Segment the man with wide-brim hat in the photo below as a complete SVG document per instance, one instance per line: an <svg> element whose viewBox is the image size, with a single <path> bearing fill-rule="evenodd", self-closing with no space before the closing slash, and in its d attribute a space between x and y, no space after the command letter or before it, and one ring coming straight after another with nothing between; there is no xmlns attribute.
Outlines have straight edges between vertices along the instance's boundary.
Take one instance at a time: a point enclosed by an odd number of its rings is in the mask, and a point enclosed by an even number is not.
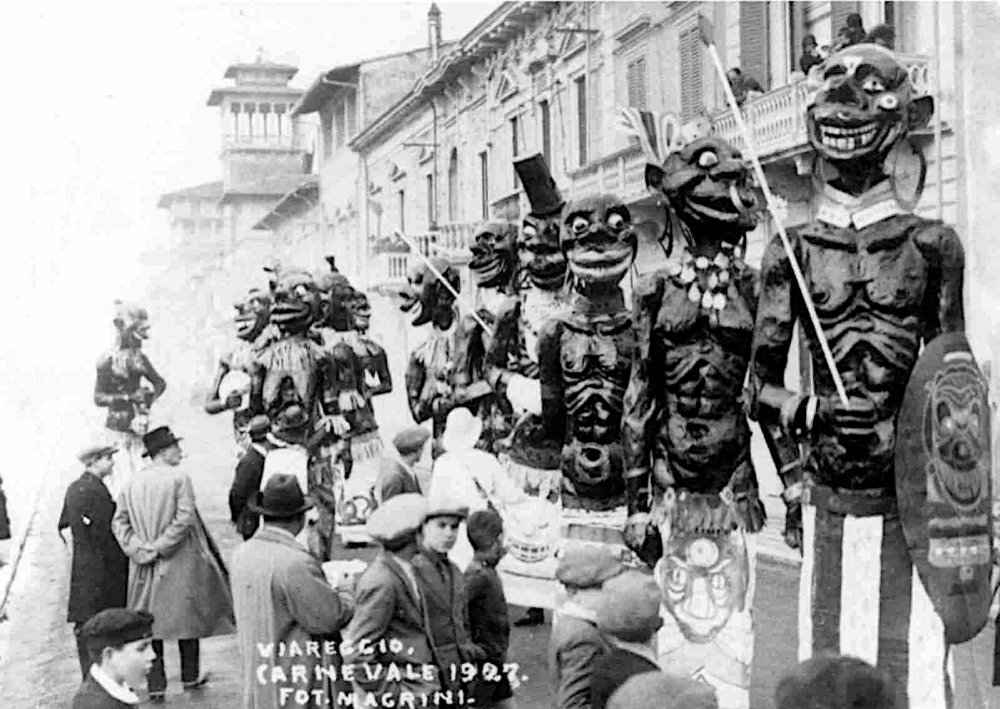
<svg viewBox="0 0 1000 709"><path fill-rule="evenodd" d="M340 642L340 633L351 617L354 603L350 588L333 588L325 577L320 563L296 538L306 525L306 512L313 507L314 501L304 493L294 475L276 474L269 479L252 504L254 510L263 517L263 526L245 543L238 547L232 558L232 582L239 645L243 660L244 707L279 707L283 702L283 694L302 689L310 691L310 701L320 706L334 703L337 695L319 668L340 666L340 658L334 653L326 653L327 644L320 643L321 656L281 656L276 652L262 659L259 652L260 643L274 643L278 646L303 647L320 636ZM271 664L266 671L267 678L287 678L262 684L256 680L259 663ZM297 682L295 666L305 667L307 683Z"/></svg>
<svg viewBox="0 0 1000 709"><path fill-rule="evenodd" d="M220 554L197 509L192 481L182 464L183 456L178 439L167 425L148 432L142 440L151 463L132 478L122 490L111 527L117 541L130 560L128 608L152 613L155 617L153 649L157 656L147 680L151 701L162 704L165 697L167 682L163 658L163 640L177 640L181 658L181 680L186 690L200 690L207 682L207 676L200 673L200 639L234 632L234 619L227 573ZM198 588L198 594L191 594L190 588Z"/></svg>
<svg viewBox="0 0 1000 709"><path fill-rule="evenodd" d="M366 524L366 532L383 547L357 581L355 615L345 633L346 649L344 659L347 664L365 663L370 667L398 667L402 676L394 681L383 672L379 677L357 671L355 675L355 703L374 697L384 706L390 706L382 697L398 699L403 692L410 692L419 703L421 696L433 701L434 693L442 688L439 679L428 680L423 677L424 667L437 667L427 629L430 625L425 599L412 564L418 549L418 534L426 516L427 506L425 498L416 493L404 493L391 498L373 512ZM403 650L395 651L396 643L387 642L398 639ZM371 654L362 651L371 648Z"/></svg>
<svg viewBox="0 0 1000 709"><path fill-rule="evenodd" d="M97 613L108 608L125 607L127 599L129 561L119 545L112 531L112 521L117 507L105 482L114 470L114 456L119 446L97 439L85 446L78 454L78 459L84 466L84 471L67 489L57 527L61 538L63 530L70 528L72 536L72 560L67 621L73 623L82 675L87 678L91 662L82 633L83 625Z"/></svg>

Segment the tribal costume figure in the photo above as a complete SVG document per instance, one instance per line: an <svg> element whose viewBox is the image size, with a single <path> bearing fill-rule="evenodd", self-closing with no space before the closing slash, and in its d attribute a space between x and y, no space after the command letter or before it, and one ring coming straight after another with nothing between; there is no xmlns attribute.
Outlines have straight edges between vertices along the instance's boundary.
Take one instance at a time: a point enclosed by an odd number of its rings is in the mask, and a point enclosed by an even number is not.
<svg viewBox="0 0 1000 709"><path fill-rule="evenodd" d="M754 543L748 536L763 527L764 513L750 456L750 431L743 407L743 388L750 360L759 275L742 261L739 246L755 226L753 194L747 186L748 170L739 153L717 137L699 137L668 156L663 166L647 166L647 184L666 198L671 247L677 231L683 236L681 258L668 269L652 274L635 288L633 315L638 343L625 401L623 436L629 495L629 515L625 531L626 543L654 568L663 594L664 624L658 634L659 663L666 671L692 674L714 686L723 709L749 708L750 671L753 640Z"/></svg>
<svg viewBox="0 0 1000 709"><path fill-rule="evenodd" d="M220 358L212 388L206 398L204 408L207 413L213 415L226 411L233 411L233 431L236 448L237 461L246 452L250 444L248 429L250 420L258 413L250 405L250 388L255 356L266 343L271 301L269 295L257 289L251 289L242 303L234 305L236 312L234 319L238 341L234 348ZM224 390L227 396L221 396Z"/></svg>
<svg viewBox="0 0 1000 709"><path fill-rule="evenodd" d="M906 71L893 52L864 43L832 55L820 69L823 82L808 108L809 140L819 157L836 168L838 176L824 185L816 220L799 231L791 246L850 402L842 405L814 330L806 332L813 366L813 396L800 395L784 389L784 373L795 322L808 322L803 298L796 286L789 255L775 239L764 256L751 371L751 406L779 463L788 509L787 537L804 548L798 620L800 659L826 652L853 655L879 666L907 687L911 709L938 709L951 704L948 642L968 640L967 621L947 614L949 594L974 596L985 590L975 546L960 560L945 539L938 557L919 554L915 536L934 534L934 518L921 529L914 528L905 486L924 487L926 500L917 500L917 515L944 509L944 536L961 537L989 518L977 512L990 483L982 471L983 449L973 431L983 423L972 386L940 387L941 398L923 419L931 444L923 452L930 463L899 467L899 446L908 444L898 427L905 419L900 410L923 343L933 343L938 336L965 338L962 299L964 253L957 233L947 225L915 216L897 202L891 177L883 170L888 156L913 129L925 126L933 110L932 98L914 96ZM948 575L948 592L931 594L934 575ZM797 443L805 446L804 467ZM931 385L913 382L921 392Z"/></svg>
<svg viewBox="0 0 1000 709"><path fill-rule="evenodd" d="M369 450L365 453L366 457L378 457L383 449L373 405L373 397L391 393L393 389L393 383L385 349L368 334L372 313L372 309L366 294L355 290L349 304L356 336L352 339L352 345L362 364L364 383L363 392L366 398L366 406L357 413L357 419L352 425L352 431L356 439ZM355 450L355 458L359 451Z"/></svg>
<svg viewBox="0 0 1000 709"><path fill-rule="evenodd" d="M561 233L561 249L566 256L574 284L567 308L545 323L537 345L541 387L542 424L547 437L562 441L562 508L603 512L625 505L624 459L620 439L624 395L629 377L634 346L632 319L619 284L635 260L637 245L630 212L622 200L610 194L580 198L566 206Z"/></svg>
<svg viewBox="0 0 1000 709"><path fill-rule="evenodd" d="M162 395L166 388L166 382L157 372L142 349L142 344L149 336L149 323L147 311L141 307L117 301L114 323L117 332L115 348L100 359L97 365L94 399L96 406L108 408L105 425L121 450L124 465L119 465L107 482L115 494L139 467L144 448L141 439L149 427L149 415L151 404ZM152 389L143 385L143 379L150 384Z"/></svg>
<svg viewBox="0 0 1000 709"><path fill-rule="evenodd" d="M414 420L418 424L431 419L433 430L432 455L436 458L442 451L440 440L443 434L448 413L462 403L457 399L453 381L453 372L458 350L455 297L450 290L439 282L437 275L424 262L411 266L407 284L401 292L401 311L413 314L412 326L416 327L431 324L427 339L411 352L405 376L405 382L409 407ZM442 258L435 258L430 261L435 270L445 278L456 293L460 290L460 278L455 268Z"/></svg>

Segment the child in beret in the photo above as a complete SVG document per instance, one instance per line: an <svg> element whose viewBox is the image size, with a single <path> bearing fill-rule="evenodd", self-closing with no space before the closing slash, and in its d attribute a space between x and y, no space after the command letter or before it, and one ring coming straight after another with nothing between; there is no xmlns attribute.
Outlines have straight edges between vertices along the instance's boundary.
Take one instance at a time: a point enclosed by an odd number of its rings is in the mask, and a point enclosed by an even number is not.
<svg viewBox="0 0 1000 709"><path fill-rule="evenodd" d="M141 702L132 688L143 682L151 669L155 654L152 648L152 634L153 616L147 612L127 610L123 608L111 608L99 612L83 625L81 634L93 661L88 676L74 696L72 709L120 709L137 705Z"/></svg>

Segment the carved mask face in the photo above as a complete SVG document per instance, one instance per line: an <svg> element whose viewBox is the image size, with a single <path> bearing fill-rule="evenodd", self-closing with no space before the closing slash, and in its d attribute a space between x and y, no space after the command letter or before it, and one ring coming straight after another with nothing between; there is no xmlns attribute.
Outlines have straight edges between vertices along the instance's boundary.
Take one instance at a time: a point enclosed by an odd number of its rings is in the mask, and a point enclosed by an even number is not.
<svg viewBox="0 0 1000 709"><path fill-rule="evenodd" d="M675 619L686 638L695 642L708 642L714 639L730 618L731 614L744 609L749 567L746 550L734 536L714 536L694 534L677 535L668 543L664 556L656 567L656 576L663 593L664 604Z"/></svg>
<svg viewBox="0 0 1000 709"><path fill-rule="evenodd" d="M821 156L835 163L868 158L882 161L894 144L911 130L927 123L933 110L933 98L925 97L913 100L907 71L893 52L872 43L852 46L828 58L822 68L823 82L811 99L807 115L809 139L812 146Z"/></svg>
<svg viewBox="0 0 1000 709"><path fill-rule="evenodd" d="M261 333L267 324L270 314L270 299L266 294L254 288L247 295L244 301L235 305L236 313L234 318L238 337L246 341L254 341Z"/></svg>
<svg viewBox="0 0 1000 709"><path fill-rule="evenodd" d="M350 302L354 296L354 290L347 278L339 274L334 274L328 280L326 315L326 324L338 332L345 332L353 328L353 317L350 310Z"/></svg>
<svg viewBox="0 0 1000 709"><path fill-rule="evenodd" d="M528 216L523 222L518 236L517 247L520 265L527 273L533 285L541 290L556 290L565 283L567 260L559 245L560 213L546 218Z"/></svg>
<svg viewBox="0 0 1000 709"><path fill-rule="evenodd" d="M516 255L515 248L516 228L510 222L487 222L480 226L475 233L471 247L472 259L469 264L470 270L478 286L485 288L500 288L511 282L516 266Z"/></svg>
<svg viewBox="0 0 1000 709"><path fill-rule="evenodd" d="M354 296L350 301L349 306L353 320L353 326L357 331L365 332L369 329L372 311L368 298L364 293L355 291Z"/></svg>
<svg viewBox="0 0 1000 709"><path fill-rule="evenodd" d="M571 273L584 284L617 284L625 276L635 257L637 246L637 239L632 228L631 214L621 199L611 195L602 195L577 199L566 208L561 235L561 248L567 257Z"/></svg>
<svg viewBox="0 0 1000 709"><path fill-rule="evenodd" d="M925 440L930 442L930 459L935 462L936 487L943 500L961 508L977 507L986 491L987 472L980 468L989 464L988 452L990 431L987 412L984 407L985 396L982 383L973 366L962 369L952 368L950 377L937 379L931 386L931 394L925 414Z"/></svg>
<svg viewBox="0 0 1000 709"><path fill-rule="evenodd" d="M280 275L275 284L273 294L274 302L269 319L285 333L300 333L308 330L320 313L320 299L319 290L312 276L304 271L291 271Z"/></svg>
<svg viewBox="0 0 1000 709"><path fill-rule="evenodd" d="M120 334L122 341L128 343L140 343L149 338L149 324L147 311L142 307L132 304L117 303L116 314L114 323Z"/></svg>
<svg viewBox="0 0 1000 709"><path fill-rule="evenodd" d="M718 137L709 136L694 140L679 151L669 154L661 170L650 165L647 169L647 185L664 193L677 214L692 230L692 236L696 239L703 233L735 244L756 226L756 219L752 212L757 206L755 195L748 185L749 170L740 153Z"/></svg>
<svg viewBox="0 0 1000 709"><path fill-rule="evenodd" d="M415 312L412 326L420 326L432 321L437 328L448 329L454 320L454 297L449 290L439 283L437 278L425 263L421 262L413 265L408 275L408 282L401 292L402 303L400 307L403 312ZM445 259L435 258L431 261L437 271L442 274L457 292L460 287L460 280L457 272Z"/></svg>

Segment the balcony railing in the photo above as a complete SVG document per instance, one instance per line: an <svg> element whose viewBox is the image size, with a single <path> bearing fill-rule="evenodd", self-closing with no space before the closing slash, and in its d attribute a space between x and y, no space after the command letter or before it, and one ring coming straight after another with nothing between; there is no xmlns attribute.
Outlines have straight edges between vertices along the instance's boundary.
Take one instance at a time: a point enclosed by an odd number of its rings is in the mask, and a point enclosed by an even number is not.
<svg viewBox="0 0 1000 709"><path fill-rule="evenodd" d="M305 136L284 134L280 135L243 135L225 134L222 140L223 148L246 148L305 149L309 147L310 142Z"/></svg>
<svg viewBox="0 0 1000 709"><path fill-rule="evenodd" d="M424 256L445 258L460 268L467 264L471 254L469 248L477 224L463 222L440 223L435 230L424 232L407 234L408 238ZM383 252L374 254L370 257L368 280L373 286L391 290L399 287L406 282L407 268L420 257L408 252Z"/></svg>
<svg viewBox="0 0 1000 709"><path fill-rule="evenodd" d="M369 258L368 265L369 270L367 280L374 287L387 290L397 289L406 283L409 266L412 258L417 257L405 252L387 252L374 254Z"/></svg>

